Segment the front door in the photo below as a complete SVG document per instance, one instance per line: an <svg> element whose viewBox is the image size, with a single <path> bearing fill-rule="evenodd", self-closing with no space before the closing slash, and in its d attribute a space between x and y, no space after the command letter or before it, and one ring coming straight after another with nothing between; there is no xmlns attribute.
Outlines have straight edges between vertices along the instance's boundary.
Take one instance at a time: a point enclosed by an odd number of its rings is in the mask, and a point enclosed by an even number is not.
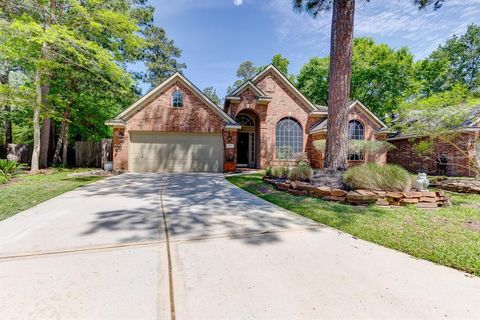
<svg viewBox="0 0 480 320"><path fill-rule="evenodd" d="M249 133L247 132L239 132L237 144L237 165L240 166L244 166L244 167L248 166L249 144L250 146L249 139Z"/></svg>

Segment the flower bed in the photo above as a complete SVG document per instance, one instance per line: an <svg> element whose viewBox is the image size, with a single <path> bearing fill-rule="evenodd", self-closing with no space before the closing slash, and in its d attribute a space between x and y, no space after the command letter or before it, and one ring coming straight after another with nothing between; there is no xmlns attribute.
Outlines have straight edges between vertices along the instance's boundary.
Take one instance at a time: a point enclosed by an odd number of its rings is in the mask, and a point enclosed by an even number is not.
<svg viewBox="0 0 480 320"><path fill-rule="evenodd" d="M303 196L311 196L330 201L334 201L354 205L367 205L390 206L395 206L414 205L419 208L434 208L450 206L450 201L444 191L430 192L412 192L369 191L360 189L349 191L323 186L318 186L305 182L292 181L283 179L274 179L264 178L265 182L271 184L278 190L288 192L294 195Z"/></svg>

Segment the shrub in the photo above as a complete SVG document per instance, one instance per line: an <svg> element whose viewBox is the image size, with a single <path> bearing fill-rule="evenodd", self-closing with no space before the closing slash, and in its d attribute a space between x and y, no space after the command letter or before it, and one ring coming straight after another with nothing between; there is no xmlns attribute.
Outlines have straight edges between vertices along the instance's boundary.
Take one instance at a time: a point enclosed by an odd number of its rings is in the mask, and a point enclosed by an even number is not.
<svg viewBox="0 0 480 320"><path fill-rule="evenodd" d="M16 161L12 161L3 159L0 159L0 183L4 184L9 181L12 177L12 175L16 172L19 167L18 163Z"/></svg>
<svg viewBox="0 0 480 320"><path fill-rule="evenodd" d="M280 166L273 166L275 167L271 167L271 177L276 178L287 178L289 173L289 169L288 167Z"/></svg>
<svg viewBox="0 0 480 320"><path fill-rule="evenodd" d="M406 170L399 166L395 165L380 165L372 163L369 163L364 165L351 167L344 173L344 183L354 189L378 190L391 191L408 191L411 186L410 174Z"/></svg>
<svg viewBox="0 0 480 320"><path fill-rule="evenodd" d="M289 179L297 181L305 181L310 180L313 174L313 170L310 165L304 162L301 162L289 171L288 177Z"/></svg>

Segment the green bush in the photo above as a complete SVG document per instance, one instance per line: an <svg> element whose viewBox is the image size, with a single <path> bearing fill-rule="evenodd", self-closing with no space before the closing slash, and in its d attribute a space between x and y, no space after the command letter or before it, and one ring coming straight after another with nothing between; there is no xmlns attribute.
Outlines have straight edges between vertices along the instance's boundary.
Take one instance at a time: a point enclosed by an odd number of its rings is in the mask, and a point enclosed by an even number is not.
<svg viewBox="0 0 480 320"><path fill-rule="evenodd" d="M299 181L305 181L310 180L313 174L313 170L310 165L304 162L301 162L289 171L288 177L290 180Z"/></svg>
<svg viewBox="0 0 480 320"><path fill-rule="evenodd" d="M288 176L289 169L288 167L280 166L268 166L266 170L266 175L267 177L278 178L287 178Z"/></svg>
<svg viewBox="0 0 480 320"><path fill-rule="evenodd" d="M373 163L369 163L364 165L351 167L344 174L344 183L354 189L378 190L389 191L408 191L411 186L410 174L402 167L395 165L381 165Z"/></svg>
<svg viewBox="0 0 480 320"><path fill-rule="evenodd" d="M19 165L16 161L12 161L4 159L0 159L0 183L3 184L7 183L12 177L12 175L16 172L19 167Z"/></svg>

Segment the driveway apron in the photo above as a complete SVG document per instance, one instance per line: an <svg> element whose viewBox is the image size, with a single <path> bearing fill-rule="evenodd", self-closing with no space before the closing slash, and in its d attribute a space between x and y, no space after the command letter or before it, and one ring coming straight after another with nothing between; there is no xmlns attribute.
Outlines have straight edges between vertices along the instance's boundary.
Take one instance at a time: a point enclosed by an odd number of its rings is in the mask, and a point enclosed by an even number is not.
<svg viewBox="0 0 480 320"><path fill-rule="evenodd" d="M478 319L480 315L480 278L467 277L464 273L411 257L405 254L370 243L313 222L262 200L230 184L219 174L127 174L100 181L48 201L0 223L0 319L331 319L435 319L447 317L451 319Z"/></svg>

